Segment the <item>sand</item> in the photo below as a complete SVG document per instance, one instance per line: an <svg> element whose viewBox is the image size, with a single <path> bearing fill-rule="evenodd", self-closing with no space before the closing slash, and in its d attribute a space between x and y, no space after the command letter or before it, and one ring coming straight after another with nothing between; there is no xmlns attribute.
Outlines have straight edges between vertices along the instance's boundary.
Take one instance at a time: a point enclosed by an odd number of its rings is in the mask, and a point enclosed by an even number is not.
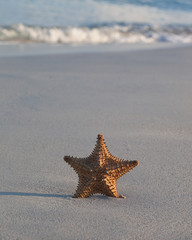
<svg viewBox="0 0 192 240"><path fill-rule="evenodd" d="M61 239L72 240L76 239L153 240L188 240L192 239L192 203L192 183L191 179L192 163L192 112L191 108L192 98L192 47L180 47L169 49L158 49L134 51L79 52L73 53L25 56L0 57L0 214L0 239ZM140 165L118 180L118 193L126 196L126 199L116 199L98 195L85 199L75 199L71 198L75 191L78 179L74 171L63 160L63 155L70 155L84 157L90 154L96 142L97 133L104 134L107 146L112 154L120 158L139 161Z"/></svg>

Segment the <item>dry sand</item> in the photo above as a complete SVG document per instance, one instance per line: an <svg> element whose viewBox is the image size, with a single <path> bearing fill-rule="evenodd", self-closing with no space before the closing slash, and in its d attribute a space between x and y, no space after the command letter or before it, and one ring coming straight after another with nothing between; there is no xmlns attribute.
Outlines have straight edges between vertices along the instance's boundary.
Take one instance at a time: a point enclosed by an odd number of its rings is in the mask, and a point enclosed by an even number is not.
<svg viewBox="0 0 192 240"><path fill-rule="evenodd" d="M192 47L185 48L161 49L119 52L80 53L15 57L0 57L0 197L0 239L61 239L72 240L76 239L153 240L192 240L192 181L191 177L192 167L192 53ZM118 192L128 197L125 199L116 199L95 195L87 199L72 199L71 197L75 191L78 179L74 171L63 160L63 155L70 155L84 157L90 154L95 144L98 132L104 134L107 145L111 153L118 157L126 159L136 159L140 161L140 165L131 172L122 177L118 182Z"/></svg>

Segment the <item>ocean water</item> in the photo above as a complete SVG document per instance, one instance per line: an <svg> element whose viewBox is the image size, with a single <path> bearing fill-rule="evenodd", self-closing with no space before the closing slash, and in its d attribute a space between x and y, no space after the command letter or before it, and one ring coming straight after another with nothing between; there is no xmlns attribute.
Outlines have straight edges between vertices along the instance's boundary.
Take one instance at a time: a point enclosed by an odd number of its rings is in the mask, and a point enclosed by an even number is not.
<svg viewBox="0 0 192 240"><path fill-rule="evenodd" d="M192 0L69 0L21 0L17 1L13 0L0 0L0 43L17 42L30 43L28 42L60 44L82 44L133 43L153 43L158 42L181 43L192 43Z"/></svg>

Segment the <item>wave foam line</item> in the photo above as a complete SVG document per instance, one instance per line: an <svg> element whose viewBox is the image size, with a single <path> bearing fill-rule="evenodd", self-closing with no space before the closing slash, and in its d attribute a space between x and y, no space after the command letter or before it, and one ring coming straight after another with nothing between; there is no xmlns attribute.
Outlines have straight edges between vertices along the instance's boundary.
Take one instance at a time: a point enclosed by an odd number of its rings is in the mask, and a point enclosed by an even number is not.
<svg viewBox="0 0 192 240"><path fill-rule="evenodd" d="M71 27L65 28L51 27L49 28L33 26L28 26L21 24L7 27L0 27L0 41L34 42L49 43L76 44L90 44L113 43L149 43L160 42L183 43L192 43L192 26L183 26L179 25L167 26L154 26L146 24L121 24L109 25L90 27Z"/></svg>

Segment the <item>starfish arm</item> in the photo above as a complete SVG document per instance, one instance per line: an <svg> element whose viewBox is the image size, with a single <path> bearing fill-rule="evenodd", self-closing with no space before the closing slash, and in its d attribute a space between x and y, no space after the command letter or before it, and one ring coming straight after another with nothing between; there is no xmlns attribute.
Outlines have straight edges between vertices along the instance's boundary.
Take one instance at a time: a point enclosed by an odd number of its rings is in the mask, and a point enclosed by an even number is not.
<svg viewBox="0 0 192 240"><path fill-rule="evenodd" d="M78 158L67 156L65 156L64 159L77 173L81 171L88 172L86 171L91 171L91 169L87 166L84 164L83 165L84 161L83 160L85 159L81 158Z"/></svg>
<svg viewBox="0 0 192 240"><path fill-rule="evenodd" d="M108 174L116 179L120 178L121 176L125 174L131 170L139 164L139 162L135 160L133 161L131 161L119 159L115 157L111 158L113 159L110 159L109 163L111 163L107 166L107 170Z"/></svg>
<svg viewBox="0 0 192 240"><path fill-rule="evenodd" d="M104 181L103 182L103 186L101 190L100 189L100 193L108 196L113 197L119 198L120 197L117 192L116 181L115 179L110 177L106 177Z"/></svg>
<svg viewBox="0 0 192 240"><path fill-rule="evenodd" d="M131 170L139 164L139 162L135 160L131 161L127 161L129 160L120 162L120 164L119 169L118 167L116 171L117 177L117 179L121 177L121 176L125 174Z"/></svg>
<svg viewBox="0 0 192 240"><path fill-rule="evenodd" d="M95 182L94 179L91 179L85 183L86 179L83 177L79 177L79 181L76 192L73 197L74 198L86 198L94 194L94 186Z"/></svg>

